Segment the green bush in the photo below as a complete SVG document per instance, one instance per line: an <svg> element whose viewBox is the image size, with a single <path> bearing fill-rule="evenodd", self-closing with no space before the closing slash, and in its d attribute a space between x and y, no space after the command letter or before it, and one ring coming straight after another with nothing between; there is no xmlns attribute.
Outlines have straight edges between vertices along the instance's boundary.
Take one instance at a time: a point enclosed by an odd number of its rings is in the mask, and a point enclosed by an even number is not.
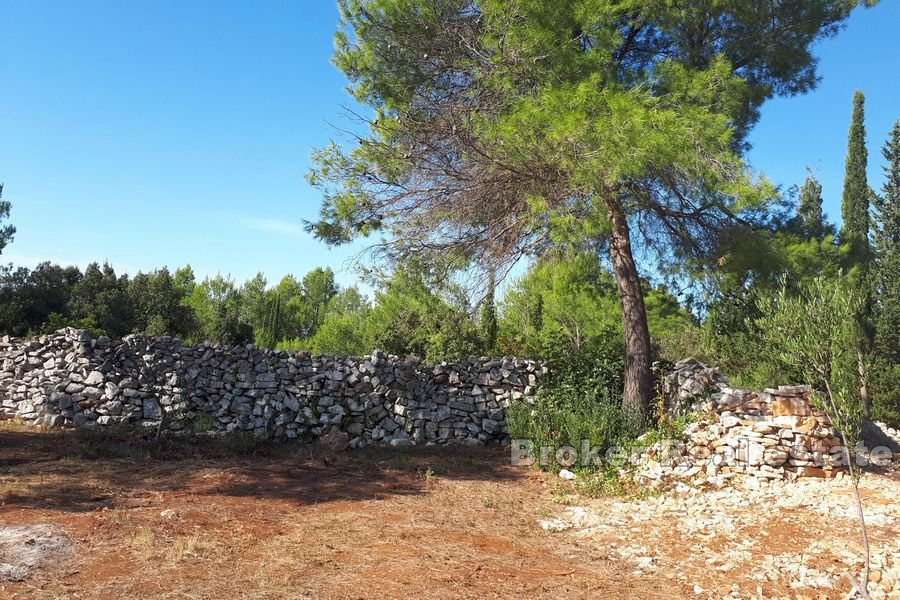
<svg viewBox="0 0 900 600"><path fill-rule="evenodd" d="M589 472L581 471L574 485L575 491L580 495L591 498L608 497L626 497L640 500L648 497L656 493L652 489L640 484L632 478L620 476L617 469L612 466L607 466Z"/></svg>
<svg viewBox="0 0 900 600"><path fill-rule="evenodd" d="M705 333L702 327L692 324L673 331L668 332L656 341L659 359L676 362L685 358L693 357L703 361L708 361L708 351Z"/></svg>
<svg viewBox="0 0 900 600"><path fill-rule="evenodd" d="M863 404L859 394L860 386L857 350L861 334L858 318L864 302L861 294L847 280L818 277L809 282L800 284L797 295L792 294L786 285L771 298L759 302L760 311L764 316L757 320L758 327L764 333L765 349L764 358L775 364L782 363L787 371L796 370L802 375L801 381L820 391L821 407L841 434L848 447L853 447L858 440ZM852 462L849 467L853 476Z"/></svg>
<svg viewBox="0 0 900 600"><path fill-rule="evenodd" d="M552 375L540 388L533 403L516 403L507 410L507 417L511 438L530 440L536 453L543 447L554 449L550 453L552 464L542 465L547 468L555 468L555 450L563 446L571 446L581 451L583 441L587 441L592 449L599 447L602 455L611 446L624 444L636 435L632 421L622 408L621 399L623 368L623 354L620 343L595 341L579 352L553 357L550 362Z"/></svg>
<svg viewBox="0 0 900 600"><path fill-rule="evenodd" d="M634 432L629 429L629 420L619 404L606 401L597 402L580 394L575 390L564 390L542 390L533 403L516 403L509 408L507 416L510 434L515 439L531 440L535 450L546 447L556 449L563 446L571 446L580 450L582 441L587 440L592 448L599 446L603 451L632 437Z"/></svg>
<svg viewBox="0 0 900 600"><path fill-rule="evenodd" d="M241 455L254 453L259 449L266 445L266 441L262 438L255 436L252 432L244 431L234 431L216 439L220 449L228 454Z"/></svg>

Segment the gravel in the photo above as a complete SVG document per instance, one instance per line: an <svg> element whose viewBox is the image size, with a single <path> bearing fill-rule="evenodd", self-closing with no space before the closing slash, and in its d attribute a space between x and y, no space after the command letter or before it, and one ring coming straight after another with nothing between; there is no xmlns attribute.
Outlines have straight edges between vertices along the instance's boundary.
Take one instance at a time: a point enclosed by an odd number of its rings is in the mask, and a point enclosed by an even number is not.
<svg viewBox="0 0 900 600"><path fill-rule="evenodd" d="M0 580L19 581L26 579L34 570L51 565L71 551L72 543L69 538L50 525L40 524L36 525L12 526L0 526Z"/></svg>

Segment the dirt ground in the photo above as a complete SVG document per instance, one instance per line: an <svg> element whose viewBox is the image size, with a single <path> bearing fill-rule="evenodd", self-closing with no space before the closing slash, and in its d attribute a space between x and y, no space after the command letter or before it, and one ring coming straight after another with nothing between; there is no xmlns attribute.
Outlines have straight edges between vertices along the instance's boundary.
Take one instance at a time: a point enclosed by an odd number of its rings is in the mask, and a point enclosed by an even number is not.
<svg viewBox="0 0 900 600"><path fill-rule="evenodd" d="M741 560L729 571L678 567L698 556L697 543L713 547L727 543L703 531L696 540L666 519L601 523L607 512L620 518L641 503L614 498L585 501L592 519L583 527L546 528L542 523L571 517L573 498L558 477L511 465L504 449L427 448L354 451L329 456L299 445L237 449L223 444L155 446L118 439L96 439L73 433L0 428L0 527L47 526L72 541L71 552L48 560L22 581L0 581L0 598L393 598L590 598L757 597L842 597L850 587L842 582L832 589L798 587L789 577L759 580L752 572L763 567L762 559ZM769 511L766 525L729 533L754 541L761 557L804 551L805 538L832 535L819 512ZM645 557L613 551L627 540L654 546L644 551L657 557L653 568L642 568ZM873 530L874 541L900 539L898 525L887 520ZM896 487L889 487L887 502L897 504ZM764 506L745 506L745 510L766 511Z"/></svg>

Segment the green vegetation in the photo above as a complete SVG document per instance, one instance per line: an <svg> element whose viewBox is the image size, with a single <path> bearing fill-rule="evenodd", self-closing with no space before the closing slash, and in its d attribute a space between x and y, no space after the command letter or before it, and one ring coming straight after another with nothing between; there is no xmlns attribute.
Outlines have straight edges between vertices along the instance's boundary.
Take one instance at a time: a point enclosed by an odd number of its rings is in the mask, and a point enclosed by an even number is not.
<svg viewBox="0 0 900 600"><path fill-rule="evenodd" d="M885 181L881 195L873 195L872 200L874 210L873 244L875 261L875 294L881 301L878 305L876 321L876 341L878 352L900 363L900 120L894 125L882 151L886 163L884 167Z"/></svg>
<svg viewBox="0 0 900 600"><path fill-rule="evenodd" d="M840 234L841 243L847 248L849 278L855 289L855 293L860 299L859 309L854 318L859 325L857 345L857 360L861 386L860 391L865 416L869 417L871 413L871 403L868 387L868 379L865 367L865 355L870 352L873 341L872 319L872 294L870 232L870 198L873 193L867 184L866 173L868 155L865 145L864 94L857 90L854 95L851 122L848 139L842 206L843 225Z"/></svg>
<svg viewBox="0 0 900 600"><path fill-rule="evenodd" d="M623 410L621 402L622 377L623 373L621 340L614 338L605 344L600 340L592 341L589 348L585 348L566 359L558 359L552 379L543 386L533 404L523 403L509 407L507 416L511 437L531 440L536 448L570 446L580 450L583 440L588 440L592 448L600 448L603 453L612 446L624 443L639 433L636 421Z"/></svg>
<svg viewBox="0 0 900 600"><path fill-rule="evenodd" d="M355 287L339 288L329 268L317 268L299 279L289 275L271 287L261 273L241 285L222 274L197 282L190 266L178 269L174 275L165 267L149 273L139 273L132 278L117 274L111 265L90 264L83 274L78 268L42 263L32 270L10 266L0 269L0 332L17 336L50 332L66 326L82 327L92 334L118 337L133 333L179 336L186 340L234 344L254 343L263 347L361 356L376 348L401 355L416 355L432 362L494 352L496 334L496 313L483 328L473 316L475 311L461 287L438 278L424 267L400 269L377 278L373 303Z"/></svg>
<svg viewBox="0 0 900 600"><path fill-rule="evenodd" d="M900 120L894 124L883 149L885 181L880 195L874 193L871 198L874 210L872 228L873 266L873 299L874 347L869 362L869 382L871 387L873 416L896 423L900 423Z"/></svg>
<svg viewBox="0 0 900 600"><path fill-rule="evenodd" d="M499 325L499 349L504 353L542 357L576 354L602 340L622 340L622 320L613 276L602 264L598 254L579 251L551 251L540 258L524 276L511 283L501 303L501 317ZM663 287L654 287L644 281L647 318L651 334L655 340L675 334L694 323L693 316Z"/></svg>
<svg viewBox="0 0 900 600"><path fill-rule="evenodd" d="M0 226L0 252L12 241L16 231L15 227L7 223L7 224ZM11 203L7 201L2 201L3 189L3 184L0 184L0 223L9 219L11 208Z"/></svg>
<svg viewBox="0 0 900 600"><path fill-rule="evenodd" d="M353 286L341 287L328 267L269 282L261 272L242 284L223 274L198 281L190 266L126 275L94 262L84 270L45 263L33 269L0 266L0 333L23 336L74 325L96 335L175 335L191 340L356 356L375 350L419 357L430 363L476 355L515 355L545 360L552 368L531 402L514 403L505 413L511 437L529 442L544 468L572 467L580 472L576 482L557 485L554 493L565 503L569 489L588 495L646 493L618 476L616 463L603 457L681 436L691 415L675 418L661 410L651 364L693 356L720 368L737 385L758 388L785 383L807 383L849 447L855 447L866 417L900 424L900 120L883 144L884 182L878 193L868 183L864 94L854 92L847 142L839 230L823 211L823 188L813 172L788 192L751 170L745 160L749 134L767 100L810 92L818 82L813 46L840 31L852 11L875 0L677 0L338 0L341 16L333 62L345 75L369 130L353 132L353 143L316 149L308 181L322 192L321 216L307 230L329 245L382 234L367 278L372 298ZM214 443L225 454L266 451L252 435L235 434ZM860 473L847 453L867 557L861 588L865 597L869 566L865 527L858 489ZM11 241L10 202L0 200L0 252ZM204 433L213 422L198 417L189 429ZM157 381L162 374L143 364L143 380ZM572 464L558 450L569 447L580 460ZM435 484L435 472L421 471L426 484ZM110 427L102 443L124 434Z"/></svg>
<svg viewBox="0 0 900 600"><path fill-rule="evenodd" d="M548 360L556 375L544 385L534 408L514 408L510 416L516 435L540 441L589 439L596 446L608 447L631 438L646 427L634 422L645 416L622 401L627 378L625 332L614 267L598 248L562 240L545 249L522 274L502 284L489 270L483 290L466 289L455 275L469 268L414 259L394 264L392 271L368 273L374 293L370 299L353 286L340 287L329 268L318 268L300 277L286 276L272 286L261 273L241 284L222 274L199 281L189 266L172 271L165 267L131 277L117 273L110 265L90 264L85 271L44 262L31 270L10 265L0 268L0 332L17 336L45 333L68 325L115 337L133 333L179 336L188 341L205 341L358 356L377 348L389 353L418 356L429 362L460 359L472 355L514 355ZM855 348L861 398L870 397L872 418L900 423L900 188L900 121L883 146L885 179L879 195L869 190L870 211L855 219L871 240L862 263L852 245L860 240L846 225L839 236L822 210L822 187L810 173L794 197L787 193L776 209L715 239L716 266L712 270L686 259L682 275L688 283L676 289L664 268L641 282L645 318L651 338L652 357L676 361L691 355L720 367L739 385L760 388L778 383L805 382L821 386L799 364L779 358L769 337L774 297L784 302L809 296L810 286L829 284L848 289L861 300L854 322L859 336ZM847 177L856 180L861 129L862 96L855 96ZM844 208L850 212L859 195L846 185Z"/></svg>
<svg viewBox="0 0 900 600"><path fill-rule="evenodd" d="M860 393L860 384L865 372L858 349L864 325L859 317L865 310L867 292L860 291L858 281L818 277L801 286L798 294L790 294L785 287L769 302L762 302L760 308L765 315L760 322L771 358L800 371L805 381L811 383L819 393L815 399L841 433L844 444L844 460L849 469L853 485L864 550L864 567L861 590L867 589L870 566L869 545L858 485L862 472L855 464L855 449L860 442L860 424L868 409L865 395Z"/></svg>
<svg viewBox="0 0 900 600"><path fill-rule="evenodd" d="M555 373L529 411L512 410L515 430L534 439L587 439L607 447L645 428L653 410L652 360L695 356L718 366L738 384L756 387L791 381L825 385L771 342L771 329L779 309L838 288L860 299L853 320L856 394L871 417L900 422L900 121L883 146L885 181L877 194L868 182L864 95L853 94L839 234L823 211L823 189L813 173L787 193L750 172L743 159L747 136L767 98L809 92L818 80L810 47L840 30L858 0L822 0L753 5L737 0L661 3L644 0L484 0L340 0L342 19L334 61L350 80L350 91L374 116L356 145L316 150L310 180L324 192L321 218L308 229L332 245L379 232L386 235L375 271L366 274L373 294L338 285L328 267L269 282L261 272L242 284L223 274L198 280L190 266L124 276L105 263L80 269L44 263L32 268L0 267L0 332L20 336L72 326L115 337L138 332L201 341L352 355L376 349L436 361L493 353L547 359ZM0 252L12 238L9 201L0 202ZM514 278L505 277L518 259L529 267ZM484 283L477 290L460 284L473 279Z"/></svg>
<svg viewBox="0 0 900 600"><path fill-rule="evenodd" d="M626 355L622 401L630 412L648 417L653 399L651 334L640 271L680 273L714 264L722 234L747 226L767 214L778 193L767 181L752 176L743 159L747 133L758 119L762 103L775 96L803 93L813 88L817 79L811 46L837 32L858 1L843 0L749 4L743 0L660 2L645 0L483 0L339 0L343 20L336 34L335 63L350 80L350 92L373 113L368 130L353 147L331 145L317 152L310 181L324 192L321 219L310 228L320 239L337 244L384 230L393 242L379 247L396 259L420 258L499 271L521 256L562 244L608 256L615 285ZM639 270L638 260L645 256L652 262Z"/></svg>

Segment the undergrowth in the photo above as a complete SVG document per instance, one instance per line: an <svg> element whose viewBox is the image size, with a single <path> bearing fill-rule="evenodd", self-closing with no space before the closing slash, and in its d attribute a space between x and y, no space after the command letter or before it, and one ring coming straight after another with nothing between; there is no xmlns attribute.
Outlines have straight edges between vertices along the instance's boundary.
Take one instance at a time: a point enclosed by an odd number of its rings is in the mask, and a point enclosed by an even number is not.
<svg viewBox="0 0 900 600"><path fill-rule="evenodd" d="M611 496L644 497L652 492L627 475L635 467L629 459L649 446L664 440L680 441L685 438L684 428L698 417L692 413L673 417L665 408L661 398L657 400L653 423L641 425L623 409L620 394L621 374L615 370L622 366L606 357L581 357L573 358L542 385L533 401L517 403L506 409L510 435L519 447L530 447L535 466L545 471L556 472L562 467L573 471L577 478L566 487L585 497ZM574 449L574 455L560 449ZM585 449L591 453L585 461Z"/></svg>

